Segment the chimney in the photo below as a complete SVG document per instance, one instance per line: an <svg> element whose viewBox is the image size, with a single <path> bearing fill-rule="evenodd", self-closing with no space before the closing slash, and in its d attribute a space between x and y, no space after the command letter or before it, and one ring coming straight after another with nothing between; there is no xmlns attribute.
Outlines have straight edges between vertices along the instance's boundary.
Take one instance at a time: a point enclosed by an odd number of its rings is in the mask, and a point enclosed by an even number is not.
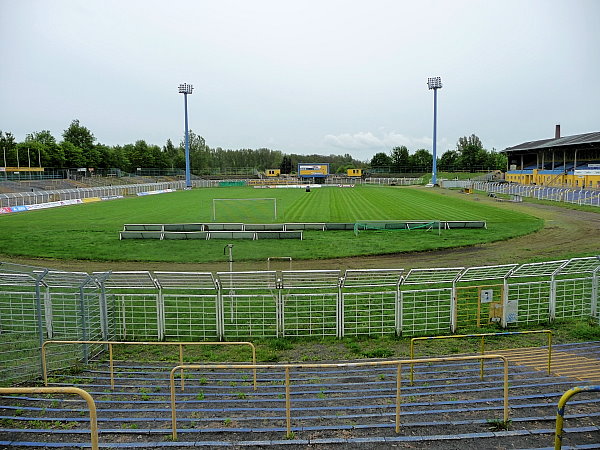
<svg viewBox="0 0 600 450"><path fill-rule="evenodd" d="M555 139L559 139L561 137L560 130L560 124L556 124L555 129Z"/></svg>

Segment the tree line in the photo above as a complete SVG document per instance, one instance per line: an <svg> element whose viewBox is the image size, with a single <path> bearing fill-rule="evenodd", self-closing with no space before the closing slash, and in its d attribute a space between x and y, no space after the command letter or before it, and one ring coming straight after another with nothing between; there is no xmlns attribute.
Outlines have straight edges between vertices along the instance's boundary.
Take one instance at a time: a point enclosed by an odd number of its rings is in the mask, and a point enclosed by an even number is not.
<svg viewBox="0 0 600 450"><path fill-rule="evenodd" d="M140 140L130 144L110 146L97 142L93 133L76 119L62 132L62 140L58 141L48 130L44 130L27 134L23 142L16 142L14 135L9 132L0 132L0 166L11 167L82 168L111 169L115 168L130 173L135 173L138 168L172 169L185 169L185 147L183 139L176 146L169 138L163 147ZM354 159L351 155L308 155L288 154L267 148L230 150L219 147L212 148L207 145L204 138L189 131L190 165L192 173L200 175L207 174L220 170L229 170L239 168L249 168L261 171L279 168L284 173L295 172L299 162L329 162L331 172L342 172L348 167L364 167L365 163Z"/></svg>
<svg viewBox="0 0 600 450"><path fill-rule="evenodd" d="M62 134L62 140L58 141L47 129L27 134L23 142L17 142L11 132L0 132L0 165L7 167L24 167L117 169L134 174L138 168L185 170L185 152L183 139L176 146L169 138L162 147L139 140L130 144L110 146L98 142L92 132L75 118ZM340 155L310 155L288 154L267 148L230 150L219 147L210 148L203 137L189 131L190 163L192 174L203 175L234 169L264 170L279 168L284 175L296 172L298 163L329 163L331 173L344 173L349 168L365 168L370 164L354 159L350 154ZM478 137L474 135L458 139L456 149L446 151L437 161L438 171L459 171L504 170L506 166L506 155L486 150ZM420 149L411 154L406 146L394 147L389 154L382 152L375 154L370 161L371 171L395 173L428 172L432 166L432 155L428 150Z"/></svg>
<svg viewBox="0 0 600 450"><path fill-rule="evenodd" d="M437 158L437 167L438 171L459 172L473 172L493 170L506 170L507 158L505 154L499 153L494 150L489 151L484 148L482 142L476 135L472 135L459 138L455 149L448 150ZM411 154L406 146L393 147L389 155L381 152L374 155L370 162L371 170L382 172L399 173L426 172L431 170L433 161L432 153L425 149L420 149Z"/></svg>

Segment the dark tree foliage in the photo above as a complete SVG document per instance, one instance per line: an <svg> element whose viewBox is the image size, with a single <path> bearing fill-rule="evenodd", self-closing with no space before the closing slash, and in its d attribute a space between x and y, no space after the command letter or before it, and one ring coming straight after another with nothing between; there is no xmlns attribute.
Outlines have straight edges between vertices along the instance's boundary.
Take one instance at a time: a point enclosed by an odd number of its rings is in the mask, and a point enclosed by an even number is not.
<svg viewBox="0 0 600 450"><path fill-rule="evenodd" d="M481 141L476 135L472 135L459 138L456 149L446 151L437 161L437 167L439 171L461 171L473 172L493 170L506 170L507 159L504 154L486 150ZM371 169L375 172L403 173L408 172L426 172L432 169L432 155L427 149L420 149L411 155L405 146L392 148L389 156L384 153L376 153L371 161Z"/></svg>
<svg viewBox="0 0 600 450"><path fill-rule="evenodd" d="M292 161L289 155L284 155L280 166L280 170L282 174L290 174L292 171Z"/></svg>
<svg viewBox="0 0 600 450"><path fill-rule="evenodd" d="M392 158L385 153L381 152L379 152L374 155L371 160L371 167L378 167L391 166L392 162Z"/></svg>
<svg viewBox="0 0 600 450"><path fill-rule="evenodd" d="M0 159L0 166L36 166L40 165L47 168L84 168L107 169L112 168L131 173L137 173L139 169L168 169L172 170L185 168L185 147L183 139L177 147L169 138L163 147L151 144L142 139L124 145L108 146L97 142L92 132L75 119L62 134L63 139L59 144L48 130L38 131L28 134L24 142L18 144L10 132L0 132L0 158L6 157L6 161ZM233 150L220 148L212 148L207 145L204 138L190 130L189 135L190 159L192 173L200 175L215 173L228 169L245 168L247 173L280 167L283 173L293 173L300 162L329 163L331 173L346 166L363 167L363 163L354 159L349 155L285 155L280 151L266 148Z"/></svg>
<svg viewBox="0 0 600 450"><path fill-rule="evenodd" d="M397 172L397 173L405 171L408 166L409 168L409 152L407 146L401 146L399 147L394 147L391 152L391 160L392 168L393 172Z"/></svg>
<svg viewBox="0 0 600 450"><path fill-rule="evenodd" d="M70 143L84 151L89 151L93 148L95 140L94 136L89 129L81 125L78 119L74 119L70 125L63 133L62 137L65 142L70 142Z"/></svg>

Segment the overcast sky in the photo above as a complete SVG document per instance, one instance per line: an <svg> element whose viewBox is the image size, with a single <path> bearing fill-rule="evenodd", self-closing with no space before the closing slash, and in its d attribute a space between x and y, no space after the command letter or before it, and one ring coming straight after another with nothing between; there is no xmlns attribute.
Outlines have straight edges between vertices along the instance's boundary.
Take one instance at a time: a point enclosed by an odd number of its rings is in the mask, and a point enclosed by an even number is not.
<svg viewBox="0 0 600 450"><path fill-rule="evenodd" d="M406 145L410 151L432 147L433 93L426 88L427 77L442 76L443 87L438 93L438 153L455 147L459 137L476 133L487 149L503 149L526 141L553 137L555 124L560 123L563 136L600 130L600 0L509 0L453 1L207 0L198 1L106 0L0 0L0 130L12 132L20 142L27 133L48 129L58 139L74 118L90 129L100 143L111 145L132 143L139 139L162 146L168 138L179 144L184 132L183 97L176 89L182 81L195 85L188 103L190 129L205 137L208 146L234 149L267 147L289 153L349 153L359 160L368 160L378 151L388 152L396 145Z"/></svg>

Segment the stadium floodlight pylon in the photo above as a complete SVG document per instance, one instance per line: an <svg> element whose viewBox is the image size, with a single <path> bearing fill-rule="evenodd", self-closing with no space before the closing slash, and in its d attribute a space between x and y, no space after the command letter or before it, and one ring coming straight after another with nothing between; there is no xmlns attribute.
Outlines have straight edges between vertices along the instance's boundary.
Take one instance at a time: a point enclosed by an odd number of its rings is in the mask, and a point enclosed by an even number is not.
<svg viewBox="0 0 600 450"><path fill-rule="evenodd" d="M184 94L185 123L185 161L186 167L185 171L186 179L186 189L191 189L190 161L189 144L188 120L187 103L187 95L191 95L194 87L190 84L184 83L179 85L178 92Z"/></svg>
<svg viewBox="0 0 600 450"><path fill-rule="evenodd" d="M429 89L434 91L434 116L433 139L433 150L432 175L431 184L435 186L437 183L437 160L436 145L437 123L437 89L441 89L442 87L441 77L429 77L427 83Z"/></svg>

